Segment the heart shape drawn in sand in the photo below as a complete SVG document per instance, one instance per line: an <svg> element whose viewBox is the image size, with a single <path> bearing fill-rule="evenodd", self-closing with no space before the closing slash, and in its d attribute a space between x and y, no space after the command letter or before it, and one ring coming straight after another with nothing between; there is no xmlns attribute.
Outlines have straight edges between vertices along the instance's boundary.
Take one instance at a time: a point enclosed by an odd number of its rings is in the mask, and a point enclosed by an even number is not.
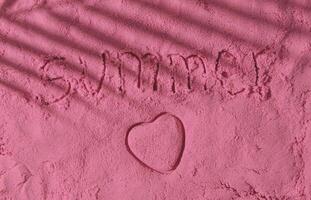
<svg viewBox="0 0 311 200"><path fill-rule="evenodd" d="M184 150L185 144L185 131L184 126L182 122L179 118L172 114L168 113L161 113L152 120L147 122L142 122L135 124L129 128L126 138L126 145L129 151L142 165L160 173L168 173L176 169L179 164Z"/></svg>

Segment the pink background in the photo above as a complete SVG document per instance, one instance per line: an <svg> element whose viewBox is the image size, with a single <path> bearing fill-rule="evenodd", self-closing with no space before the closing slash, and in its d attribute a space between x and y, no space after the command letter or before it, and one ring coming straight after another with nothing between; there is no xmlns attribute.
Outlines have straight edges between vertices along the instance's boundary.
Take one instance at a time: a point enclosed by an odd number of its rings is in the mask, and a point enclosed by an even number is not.
<svg viewBox="0 0 311 200"><path fill-rule="evenodd" d="M225 200L229 199L250 200L281 199L296 200L311 199L311 139L310 135L311 105L311 32L311 2L306 0L92 0L1 0L0 16L0 200L27 200L96 200L169 200Z"/></svg>

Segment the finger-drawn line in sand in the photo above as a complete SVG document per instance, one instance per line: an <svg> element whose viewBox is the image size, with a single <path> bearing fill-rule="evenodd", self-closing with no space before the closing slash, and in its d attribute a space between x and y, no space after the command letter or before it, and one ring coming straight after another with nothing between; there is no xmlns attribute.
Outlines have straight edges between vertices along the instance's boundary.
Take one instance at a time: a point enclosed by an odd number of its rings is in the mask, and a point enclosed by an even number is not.
<svg viewBox="0 0 311 200"><path fill-rule="evenodd" d="M223 80L218 76L219 66L220 60L223 53L227 51L226 50L222 50L220 51L219 51L216 59L215 66L215 71L214 69L216 79L220 82L221 86L223 86ZM221 74L224 76L226 76L226 73L223 73L225 74Z"/></svg>
<svg viewBox="0 0 311 200"><path fill-rule="evenodd" d="M235 80L240 79L241 79L242 73L243 73L238 64L234 55L227 50L223 49L224 50L219 51L216 59L215 68L215 74L216 78L220 83L221 87L225 89L229 95L234 96L241 93L245 91L245 87L244 87L235 91L231 88L227 88L226 83L227 79L230 79L230 76L239 76L235 78ZM225 66L222 68L229 68L220 70L221 66L221 62L223 57L228 60L224 62Z"/></svg>
<svg viewBox="0 0 311 200"><path fill-rule="evenodd" d="M126 147L129 152L139 163L148 168L152 170L163 174L172 172L177 168L181 161L184 152L185 146L185 129L183 123L180 118L168 112L164 112L157 115L156 117L149 121L136 123L130 127L127 131L125 139L125 143ZM164 143L168 140L162 141L158 141L158 146L151 147L155 141L165 134L168 135L173 135L173 137L169 137L167 138L172 139L172 143ZM167 124L161 124L166 122L172 128L167 131ZM163 166L158 164L165 159ZM162 153L158 154L154 151L159 151ZM139 141L142 137L144 142ZM164 157L168 155L173 155L170 157ZM142 156L141 152L146 153ZM160 151L161 148L164 148L163 151ZM173 154L169 154L172 150ZM155 134L151 132L157 132ZM168 165L169 162L172 165ZM151 131L147 131L150 129ZM166 144L167 146L163 145ZM152 165L155 164L156 166Z"/></svg>
<svg viewBox="0 0 311 200"><path fill-rule="evenodd" d="M248 59L235 57L229 50L224 49L218 52L213 70L208 68L207 60L204 55L192 53L188 54L176 53L168 53L164 55L154 52L136 53L132 51L105 50L97 57L101 58L101 65L97 84L94 88L91 83L93 79L97 79L96 75L87 75L88 66L87 61L79 57L78 63L83 66L81 69L72 71L70 66L75 66L75 62L68 62L64 57L58 56L51 56L44 60L43 64L39 69L41 73L38 77L43 83L45 87L47 83L51 89L56 89L63 92L62 94L49 100L41 95L33 96L33 99L40 100L41 103L48 105L58 102L77 91L86 98L97 98L99 93L105 88L108 95L102 95L101 97L107 96L111 93L125 95L126 91L131 91L131 89L138 88L141 93L149 94L148 90L156 93L165 94L168 92L173 94L201 90L210 92L219 83L226 93L232 96L240 94L249 88L250 94L257 93L264 99L269 99L271 92L268 84L271 80L270 70L277 60L274 48L270 47L266 47L258 52L251 51L246 55L250 56ZM61 66L65 66L65 70L75 74L58 75L53 75L49 71L49 64L58 64L54 62L59 62ZM42 92L43 95L53 95L48 88L46 92ZM209 69L213 72L214 76L206 77ZM214 85L208 86L206 85L214 81ZM57 74L58 70L52 69ZM4 63L9 63L5 59ZM247 77L248 74L253 77Z"/></svg>
<svg viewBox="0 0 311 200"><path fill-rule="evenodd" d="M254 52L252 52L253 62L254 62L255 74L256 78L255 79L255 86L258 86L259 76L259 68L257 62L256 56Z"/></svg>
<svg viewBox="0 0 311 200"><path fill-rule="evenodd" d="M256 72L255 86L257 87L257 92L262 100L266 100L270 98L272 96L269 84L271 82L272 78L270 73L273 68L272 66L276 63L277 59L276 52L271 46L267 46L264 48L256 53L252 52L253 59L255 72Z"/></svg>
<svg viewBox="0 0 311 200"><path fill-rule="evenodd" d="M103 67L102 71L101 76L98 87L97 88L96 92L99 93L102 87L103 83L105 79L107 67L106 63L107 57L107 52L103 52L101 55Z"/></svg>
<svg viewBox="0 0 311 200"><path fill-rule="evenodd" d="M157 91L158 89L158 78L160 67L160 62L159 57L151 53L147 53L142 56L142 59L147 60L147 59L151 59L155 60L155 66L156 68L153 75L153 91Z"/></svg>
<svg viewBox="0 0 311 200"><path fill-rule="evenodd" d="M124 81L122 69L122 63L119 52L117 55L118 63L118 72L119 82L118 91L123 94L124 92Z"/></svg>
<svg viewBox="0 0 311 200"><path fill-rule="evenodd" d="M184 63L188 74L187 75L187 80L188 84L187 85L189 90L189 71L187 63L184 57L179 54L170 54L166 56L168 57L170 61L169 64L171 72L171 81L172 79L171 91L174 93L176 93L176 76L175 76L177 68L174 64L173 60L173 56L175 56L180 57L183 61Z"/></svg>
<svg viewBox="0 0 311 200"><path fill-rule="evenodd" d="M41 72L42 70L41 80L42 80L44 85L46 85L46 82L51 84L55 87L62 88L56 84L52 83L55 81L57 81L59 80L63 82L67 85L67 87L64 92L64 93L59 96L52 99L53 100L48 100L48 99L41 96L40 94L42 103L46 105L50 105L58 102L62 100L67 97L70 93L71 89L71 85L69 81L66 80L63 76L51 77L48 74L49 68L49 64L53 63L54 62L61 62L65 61L65 57L53 56L45 60L44 64L40 67Z"/></svg>
<svg viewBox="0 0 311 200"><path fill-rule="evenodd" d="M195 60L199 60L199 61L201 64L203 70L202 74L204 79L206 78L207 71L203 58L200 56L195 54L191 54L193 55L190 55L184 58L186 63L187 63L187 67L189 71L188 78L188 88L192 89L191 83L192 83L191 79L193 75L192 74L193 71L197 69L196 68L192 70L191 71L189 62L191 59ZM204 90L207 90L206 80L204 80L204 87L203 85Z"/></svg>
<svg viewBox="0 0 311 200"><path fill-rule="evenodd" d="M122 68L123 63L121 58L124 56L129 56L133 58L137 61L137 88L140 88L141 84L141 67L142 63L140 58L136 53L129 51L125 52L123 52L119 54L120 66L120 75L122 78L120 79L124 80L122 82L122 87L124 87L125 81L123 77L124 77L124 75L122 71L123 71Z"/></svg>
<svg viewBox="0 0 311 200"><path fill-rule="evenodd" d="M176 93L175 78L173 75L173 72L171 75L172 84L171 87L171 91L174 93ZM169 57L170 61L170 66L174 65L173 64L173 62L172 57Z"/></svg>

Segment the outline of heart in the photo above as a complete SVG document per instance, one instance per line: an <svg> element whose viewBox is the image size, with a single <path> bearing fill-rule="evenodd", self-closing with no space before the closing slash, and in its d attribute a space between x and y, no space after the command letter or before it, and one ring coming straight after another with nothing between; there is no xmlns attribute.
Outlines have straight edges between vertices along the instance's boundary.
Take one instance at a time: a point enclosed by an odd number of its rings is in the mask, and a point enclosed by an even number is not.
<svg viewBox="0 0 311 200"><path fill-rule="evenodd" d="M162 174L170 173L176 169L180 163L181 161L181 159L184 153L185 147L185 129L182 121L176 116L168 112L162 112L152 119L148 121L136 123L131 126L130 127L127 131L126 135L125 142L126 147L129 152L139 163L145 167L149 168L150 170L155 171ZM156 169L151 166L150 166L144 162L139 158L135 155L135 154L131 149L129 143L128 145L128 140L130 133L132 130L134 128L141 125L146 124L151 124L164 115L168 115L174 118L181 126L181 130L182 134L181 133L182 139L182 144L180 152L175 163L171 169L167 171L161 171Z"/></svg>

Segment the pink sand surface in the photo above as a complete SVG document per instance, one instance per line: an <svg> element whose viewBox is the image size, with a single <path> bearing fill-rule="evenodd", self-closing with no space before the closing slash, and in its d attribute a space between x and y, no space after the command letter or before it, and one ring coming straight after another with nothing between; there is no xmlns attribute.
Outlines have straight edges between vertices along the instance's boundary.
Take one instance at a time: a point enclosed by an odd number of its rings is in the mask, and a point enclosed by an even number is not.
<svg viewBox="0 0 311 200"><path fill-rule="evenodd" d="M242 200L311 200L311 1L305 0L88 0L2 0L0 6L0 200Z"/></svg>

